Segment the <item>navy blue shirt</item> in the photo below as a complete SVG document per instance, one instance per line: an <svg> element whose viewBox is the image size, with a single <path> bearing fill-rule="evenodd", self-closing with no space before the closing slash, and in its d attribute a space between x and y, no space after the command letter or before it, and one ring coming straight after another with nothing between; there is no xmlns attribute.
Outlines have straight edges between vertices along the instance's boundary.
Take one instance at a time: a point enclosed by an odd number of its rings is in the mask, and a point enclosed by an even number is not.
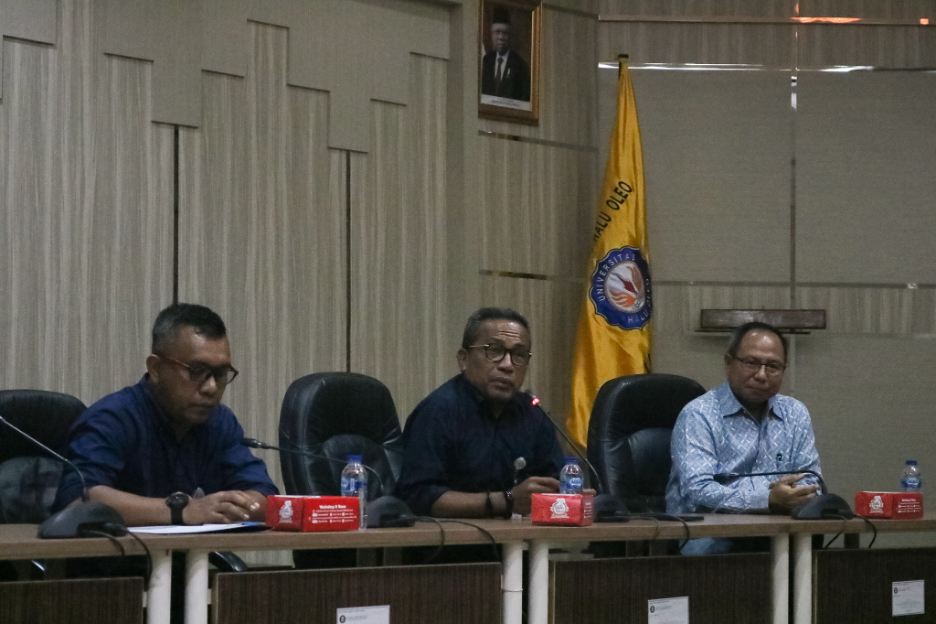
<svg viewBox="0 0 936 624"><path fill-rule="evenodd" d="M223 405L217 406L207 422L193 427L181 441L177 440L165 414L155 399L148 378L144 377L140 382L103 398L85 411L71 429L65 454L82 472L89 488L102 485L140 496L163 498L178 491L193 495L198 487L206 494L231 490L253 490L265 495L279 493L267 474L265 464L240 443L244 432L230 409ZM81 496L81 482L75 471L66 469L60 481L54 505L55 510L63 508Z"/></svg>
<svg viewBox="0 0 936 624"><path fill-rule="evenodd" d="M518 474L518 483L531 476L558 477L563 464L563 457L553 425L540 407L532 405L530 396L520 392L507 404L499 417L495 418L482 396L461 374L441 386L420 403L408 418L403 436L404 450L402 471L397 490L400 497L419 515L429 515L432 504L448 490L472 493L509 490L514 486L514 460L522 456L528 465Z"/></svg>

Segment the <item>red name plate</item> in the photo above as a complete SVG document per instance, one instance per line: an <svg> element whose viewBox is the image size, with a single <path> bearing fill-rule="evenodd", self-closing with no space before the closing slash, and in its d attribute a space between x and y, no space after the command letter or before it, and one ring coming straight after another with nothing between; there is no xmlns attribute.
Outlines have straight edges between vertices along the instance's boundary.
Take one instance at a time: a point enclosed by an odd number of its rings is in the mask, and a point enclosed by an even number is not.
<svg viewBox="0 0 936 624"><path fill-rule="evenodd" d="M886 492L875 492L863 491L857 493L855 499L855 510L857 514L872 517L898 519L918 519L923 517L923 500L922 493Z"/></svg>
<svg viewBox="0 0 936 624"><path fill-rule="evenodd" d="M532 495L532 524L540 525L590 526L593 522L593 494L574 495L552 494L537 494Z"/></svg>
<svg viewBox="0 0 936 624"><path fill-rule="evenodd" d="M266 525L276 530L311 532L326 531L340 531L355 530L359 528L359 500L355 497L327 496L286 496L272 495L267 497Z"/></svg>

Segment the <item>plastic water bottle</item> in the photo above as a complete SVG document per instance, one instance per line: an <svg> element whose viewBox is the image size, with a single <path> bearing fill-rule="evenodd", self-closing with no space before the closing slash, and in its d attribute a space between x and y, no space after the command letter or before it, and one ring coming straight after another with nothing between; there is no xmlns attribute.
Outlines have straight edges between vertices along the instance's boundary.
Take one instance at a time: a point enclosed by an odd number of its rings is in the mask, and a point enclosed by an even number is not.
<svg viewBox="0 0 936 624"><path fill-rule="evenodd" d="M922 483L921 474L917 465L917 461L913 460L907 460L906 465L901 476L901 487L903 492L921 492Z"/></svg>
<svg viewBox="0 0 936 624"><path fill-rule="evenodd" d="M582 471L578 463L578 457L566 457L566 463L560 474L560 493L571 495L582 494L583 490L583 478Z"/></svg>
<svg viewBox="0 0 936 624"><path fill-rule="evenodd" d="M366 519L365 506L367 498L367 475L362 463L362 455L348 455L348 463L341 473L341 492L342 496L354 496L358 497L359 501L360 528L366 528Z"/></svg>

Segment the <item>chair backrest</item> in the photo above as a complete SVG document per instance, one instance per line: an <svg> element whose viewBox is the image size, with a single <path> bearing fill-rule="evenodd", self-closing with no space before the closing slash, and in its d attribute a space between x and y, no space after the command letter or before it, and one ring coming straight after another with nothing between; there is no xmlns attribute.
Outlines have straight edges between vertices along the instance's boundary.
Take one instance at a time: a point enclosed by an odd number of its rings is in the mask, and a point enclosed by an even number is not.
<svg viewBox="0 0 936 624"><path fill-rule="evenodd" d="M619 497L632 512L665 512L665 491L671 467L670 443L672 429L680 412L685 405L705 392L704 388L695 381L681 376L664 374L644 374L620 377L606 382L600 389L593 406L588 431L588 456L609 493Z"/></svg>
<svg viewBox="0 0 936 624"><path fill-rule="evenodd" d="M63 465L20 434L0 423L0 523L38 523L49 517ZM0 416L12 424L58 452L63 452L71 426L87 408L81 401L71 395L39 390L0 390Z"/></svg>
<svg viewBox="0 0 936 624"><path fill-rule="evenodd" d="M307 375L293 382L285 394L280 417L279 443L281 447L314 453L330 459L308 457L286 452L279 454L287 494L326 495L340 495L340 475L349 454L363 455L363 463L379 475L384 491L370 474L367 498L372 499L384 494L392 494L399 476L402 456L402 433L392 396L384 384L369 376L353 373L334 372Z"/></svg>

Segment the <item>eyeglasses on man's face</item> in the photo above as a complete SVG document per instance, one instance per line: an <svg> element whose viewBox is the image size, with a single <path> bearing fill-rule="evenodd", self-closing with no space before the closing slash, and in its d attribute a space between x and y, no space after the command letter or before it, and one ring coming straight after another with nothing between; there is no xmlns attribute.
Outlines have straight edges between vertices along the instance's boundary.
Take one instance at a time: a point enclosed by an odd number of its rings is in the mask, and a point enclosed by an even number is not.
<svg viewBox="0 0 936 624"><path fill-rule="evenodd" d="M492 343L481 345L473 345L466 348L470 349L484 349L485 356L491 362L496 363L501 362L509 352L511 361L514 366L522 367L528 365L531 357L532 353L524 348L520 347L509 350L501 344L497 343Z"/></svg>
<svg viewBox="0 0 936 624"><path fill-rule="evenodd" d="M758 373L763 366L765 373L768 377L776 377L782 375L786 367L784 364L774 361L763 362L751 357L740 358L734 355L731 355L732 358L740 363L742 369L746 374L753 375Z"/></svg>
<svg viewBox="0 0 936 624"><path fill-rule="evenodd" d="M200 386L204 384L209 378L213 378L218 386L225 386L233 381L238 376L238 371L229 365L214 367L199 365L191 366L183 362L167 356L156 354L160 359L169 361L187 370L189 379Z"/></svg>

